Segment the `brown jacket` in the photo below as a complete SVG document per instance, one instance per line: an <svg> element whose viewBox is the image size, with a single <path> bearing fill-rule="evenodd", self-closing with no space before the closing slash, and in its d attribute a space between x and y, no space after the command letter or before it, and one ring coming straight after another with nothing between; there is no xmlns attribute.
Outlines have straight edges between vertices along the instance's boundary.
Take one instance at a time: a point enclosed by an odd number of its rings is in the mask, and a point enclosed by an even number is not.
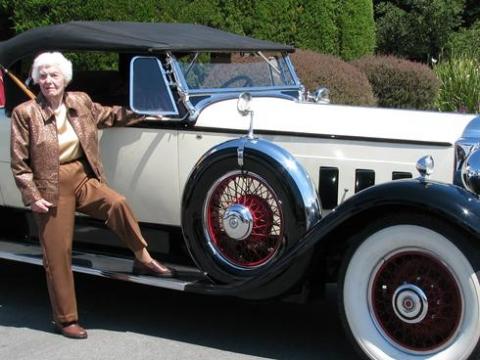
<svg viewBox="0 0 480 360"><path fill-rule="evenodd" d="M37 99L22 103L13 110L11 128L11 166L15 181L21 193L24 204L28 205L42 198L56 205L58 197L59 152L58 148L57 129L52 109L48 105L41 94ZM143 120L140 116L120 106L108 107L93 102L86 93L78 92L66 92L64 99L67 110L67 117L78 137L85 156L95 175L102 182L106 181L99 149L97 129L116 126L128 126Z"/></svg>

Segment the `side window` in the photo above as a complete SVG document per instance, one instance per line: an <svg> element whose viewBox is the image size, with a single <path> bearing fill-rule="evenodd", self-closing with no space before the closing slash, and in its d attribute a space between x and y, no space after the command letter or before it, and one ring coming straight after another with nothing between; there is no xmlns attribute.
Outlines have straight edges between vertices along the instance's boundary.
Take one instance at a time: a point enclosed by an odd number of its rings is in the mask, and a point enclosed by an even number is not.
<svg viewBox="0 0 480 360"><path fill-rule="evenodd" d="M5 105L5 93L4 89L3 74L2 70L0 70L0 108L3 108Z"/></svg>
<svg viewBox="0 0 480 360"><path fill-rule="evenodd" d="M164 70L160 60L154 57L137 56L133 58L131 62L130 101L130 105L131 109L139 113L150 115L172 115L177 116L179 112L177 107Z"/></svg>

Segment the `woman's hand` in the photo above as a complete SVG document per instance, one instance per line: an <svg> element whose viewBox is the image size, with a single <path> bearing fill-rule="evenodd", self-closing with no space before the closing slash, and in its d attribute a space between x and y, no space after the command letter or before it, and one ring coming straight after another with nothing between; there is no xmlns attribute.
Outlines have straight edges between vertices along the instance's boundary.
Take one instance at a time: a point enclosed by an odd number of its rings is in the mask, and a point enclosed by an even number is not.
<svg viewBox="0 0 480 360"><path fill-rule="evenodd" d="M36 201L32 204L31 205L31 209L33 212L42 213L47 213L52 205L52 203L51 203L46 200L42 198Z"/></svg>

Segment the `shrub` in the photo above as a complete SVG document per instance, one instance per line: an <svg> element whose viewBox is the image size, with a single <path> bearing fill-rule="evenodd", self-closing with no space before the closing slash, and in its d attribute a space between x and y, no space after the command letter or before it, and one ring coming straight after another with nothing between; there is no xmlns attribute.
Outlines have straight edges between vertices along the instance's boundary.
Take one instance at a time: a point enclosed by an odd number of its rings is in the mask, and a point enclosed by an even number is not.
<svg viewBox="0 0 480 360"><path fill-rule="evenodd" d="M439 81L432 70L428 66L390 56L368 56L351 62L355 66L366 74L373 88L373 92L378 99L378 106L396 108L433 109L435 100L439 89Z"/></svg>
<svg viewBox="0 0 480 360"><path fill-rule="evenodd" d="M329 89L331 102L335 104L360 105L373 106L376 102L370 85L366 76L360 71L353 66L332 55L326 55L307 50L298 50L291 56L298 74L306 88L311 91L321 87L325 87Z"/></svg>
<svg viewBox="0 0 480 360"><path fill-rule="evenodd" d="M436 104L439 110L444 111L455 111L476 113L480 112L480 61L478 58L460 57L441 62L434 67L434 71L440 79L441 83L440 89Z"/></svg>

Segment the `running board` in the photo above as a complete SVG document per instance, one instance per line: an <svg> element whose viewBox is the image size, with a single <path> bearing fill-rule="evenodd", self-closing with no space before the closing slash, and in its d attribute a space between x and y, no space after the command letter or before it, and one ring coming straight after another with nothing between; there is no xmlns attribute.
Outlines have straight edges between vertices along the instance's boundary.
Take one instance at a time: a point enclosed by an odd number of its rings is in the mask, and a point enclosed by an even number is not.
<svg viewBox="0 0 480 360"><path fill-rule="evenodd" d="M175 278L159 278L151 276L139 275L134 275L131 271L133 264L133 260L129 259L96 254L91 253L81 252L74 250L72 256L72 269L76 272L108 278L175 290L184 291L187 286L197 285L202 282L210 282L206 276L199 270L195 268L183 266L166 264L176 270L178 276ZM13 242L0 239L0 259L15 261L37 265L43 265L42 254L42 250L40 246L35 244Z"/></svg>

